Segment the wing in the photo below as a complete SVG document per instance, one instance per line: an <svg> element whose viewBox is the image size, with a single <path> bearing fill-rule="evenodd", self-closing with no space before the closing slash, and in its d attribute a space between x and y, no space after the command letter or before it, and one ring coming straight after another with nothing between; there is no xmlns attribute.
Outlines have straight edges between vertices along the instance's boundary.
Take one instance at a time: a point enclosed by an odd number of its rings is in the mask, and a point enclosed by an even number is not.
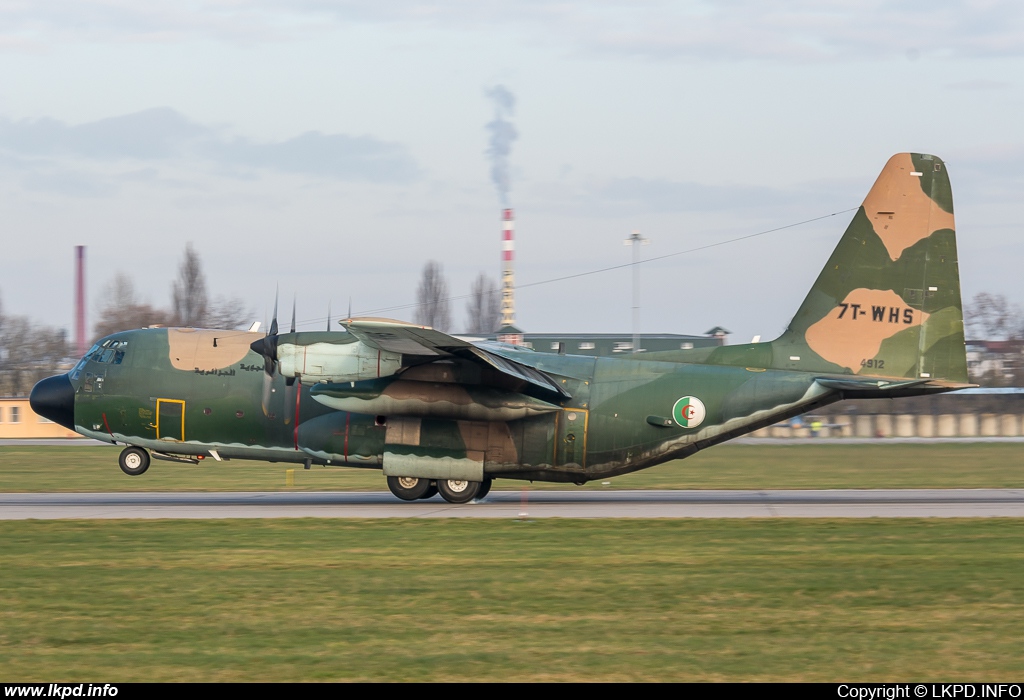
<svg viewBox="0 0 1024 700"><path fill-rule="evenodd" d="M487 351L469 342L430 328L386 319L348 319L340 322L353 336L367 346L383 351L409 356L440 359L454 357L488 368L517 382L522 382L545 394L552 394L559 398L570 398L568 392L547 374L534 368Z"/></svg>

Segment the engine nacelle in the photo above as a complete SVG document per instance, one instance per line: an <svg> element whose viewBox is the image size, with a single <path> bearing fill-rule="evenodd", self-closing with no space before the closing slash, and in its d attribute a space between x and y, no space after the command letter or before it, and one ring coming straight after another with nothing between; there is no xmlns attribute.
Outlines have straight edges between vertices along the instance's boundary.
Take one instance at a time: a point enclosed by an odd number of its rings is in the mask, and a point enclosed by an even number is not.
<svg viewBox="0 0 1024 700"><path fill-rule="evenodd" d="M349 343L314 342L309 344L300 344L280 342L277 348L277 357L282 375L286 377L298 377L304 383L361 381L394 375L402 366L402 354L376 349L358 341Z"/></svg>
<svg viewBox="0 0 1024 700"><path fill-rule="evenodd" d="M389 379L359 383L318 385L312 388L311 395L317 401L336 410L370 415L401 416L479 421L511 421L559 411L559 406L522 394L482 386Z"/></svg>

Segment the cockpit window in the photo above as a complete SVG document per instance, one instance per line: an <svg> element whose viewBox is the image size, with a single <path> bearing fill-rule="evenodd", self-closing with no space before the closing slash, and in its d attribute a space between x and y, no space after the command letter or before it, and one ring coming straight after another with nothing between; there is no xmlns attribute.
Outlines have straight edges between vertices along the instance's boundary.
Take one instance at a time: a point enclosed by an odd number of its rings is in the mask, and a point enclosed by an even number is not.
<svg viewBox="0 0 1024 700"><path fill-rule="evenodd" d="M98 362L105 363L121 364L128 346L128 340L107 340L102 345L102 349L97 358L93 358Z"/></svg>
<svg viewBox="0 0 1024 700"><path fill-rule="evenodd" d="M94 354L98 352L101 347L98 345L93 345L91 349L82 357L72 370L69 377L74 380L79 378L81 371L89 360L93 358Z"/></svg>
<svg viewBox="0 0 1024 700"><path fill-rule="evenodd" d="M100 344L94 345L90 350L76 365L70 373L71 379L77 379L88 361L99 363L108 363L118 365L122 364L128 347L128 340L107 339Z"/></svg>

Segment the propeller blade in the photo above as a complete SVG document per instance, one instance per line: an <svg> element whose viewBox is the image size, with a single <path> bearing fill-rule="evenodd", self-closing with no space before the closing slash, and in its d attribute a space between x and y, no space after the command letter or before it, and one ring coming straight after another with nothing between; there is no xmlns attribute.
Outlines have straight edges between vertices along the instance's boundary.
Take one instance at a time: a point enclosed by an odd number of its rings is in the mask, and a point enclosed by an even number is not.
<svg viewBox="0 0 1024 700"><path fill-rule="evenodd" d="M270 411L269 409L271 401L273 378L271 374L265 373L263 377L263 383L261 401L261 406L265 416L270 416Z"/></svg>
<svg viewBox="0 0 1024 700"><path fill-rule="evenodd" d="M329 331L331 330L331 302L329 299L327 318L326 330Z"/></svg>
<svg viewBox="0 0 1024 700"><path fill-rule="evenodd" d="M275 292L275 301L273 318L266 336L251 343L250 349L263 357L264 363L264 373L261 397L261 405L264 415L269 416L272 395L274 391L273 387L274 375L277 368L278 330L278 312L279 290ZM294 329L294 304L293 306L293 331Z"/></svg>
<svg viewBox="0 0 1024 700"><path fill-rule="evenodd" d="M276 336L278 333L278 322L277 318L278 314L278 301L279 293L277 290L275 293L275 301L274 312L271 325L268 331L268 336Z"/></svg>
<svg viewBox="0 0 1024 700"><path fill-rule="evenodd" d="M295 334L296 330L296 300L293 296L293 305L291 321L290 332Z"/></svg>

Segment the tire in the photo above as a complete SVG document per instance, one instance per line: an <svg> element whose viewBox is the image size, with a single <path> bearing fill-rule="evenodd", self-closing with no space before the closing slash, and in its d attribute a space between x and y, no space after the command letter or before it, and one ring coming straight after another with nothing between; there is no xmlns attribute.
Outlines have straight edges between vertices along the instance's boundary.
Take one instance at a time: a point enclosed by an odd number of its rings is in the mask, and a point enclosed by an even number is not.
<svg viewBox="0 0 1024 700"><path fill-rule="evenodd" d="M481 487L479 491L476 496L476 500L481 500L486 497L490 490L494 479L489 478L485 478L483 482L481 482Z"/></svg>
<svg viewBox="0 0 1024 700"><path fill-rule="evenodd" d="M435 482L431 484L425 493L419 498L422 500L426 500L431 498L438 494L438 488Z"/></svg>
<svg viewBox="0 0 1024 700"><path fill-rule="evenodd" d="M387 484L390 491L397 497L406 501L413 501L423 498L430 488L430 481L427 479L411 477L395 477L389 476L387 479Z"/></svg>
<svg viewBox="0 0 1024 700"><path fill-rule="evenodd" d="M439 493L448 503L459 504L467 503L477 497L482 485L481 482L461 480L438 480L437 485Z"/></svg>
<svg viewBox="0 0 1024 700"><path fill-rule="evenodd" d="M129 446L122 451L119 457L119 465L121 470L126 474L130 476L137 476L146 472L150 465L150 456L148 452L141 448Z"/></svg>

